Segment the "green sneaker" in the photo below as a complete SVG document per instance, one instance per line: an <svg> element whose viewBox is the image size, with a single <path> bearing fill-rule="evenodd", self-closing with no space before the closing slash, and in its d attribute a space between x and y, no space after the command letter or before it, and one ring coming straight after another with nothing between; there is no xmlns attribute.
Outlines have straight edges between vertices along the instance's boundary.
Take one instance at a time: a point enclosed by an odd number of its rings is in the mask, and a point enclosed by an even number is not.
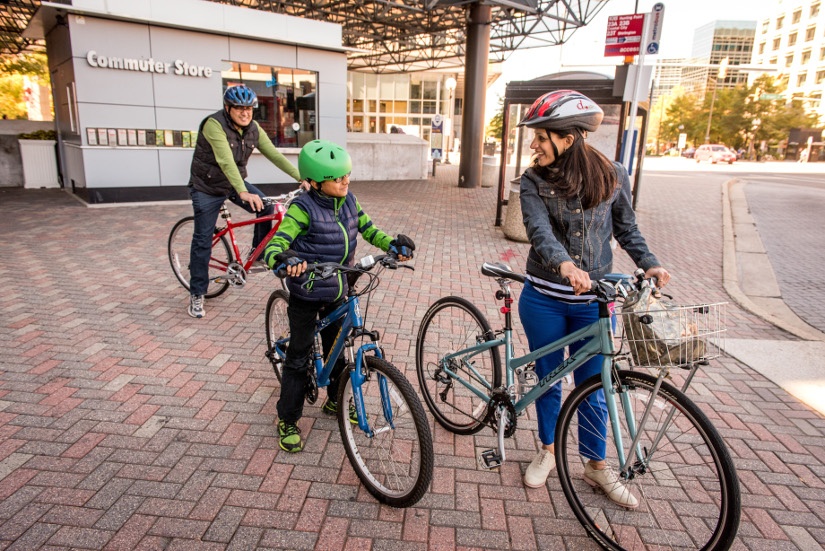
<svg viewBox="0 0 825 551"><path fill-rule="evenodd" d="M332 416L337 415L338 409L337 403L328 398L324 404L322 408L322 412L328 415ZM358 420L357 413L356 409L353 403L349 403L349 419L352 424L358 424Z"/></svg>
<svg viewBox="0 0 825 551"><path fill-rule="evenodd" d="M278 424L279 440L279 446L285 451L291 453L296 453L302 451L303 447L303 442L300 436L300 430L296 423L288 423L280 420Z"/></svg>

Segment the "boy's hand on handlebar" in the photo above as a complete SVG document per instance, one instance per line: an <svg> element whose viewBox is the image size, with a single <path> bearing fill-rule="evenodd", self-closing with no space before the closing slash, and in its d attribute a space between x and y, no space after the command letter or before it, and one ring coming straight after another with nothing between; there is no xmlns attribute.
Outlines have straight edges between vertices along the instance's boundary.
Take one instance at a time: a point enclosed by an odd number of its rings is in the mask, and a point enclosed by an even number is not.
<svg viewBox="0 0 825 551"><path fill-rule="evenodd" d="M567 279L575 294L575 295L591 291L591 280L588 273L580 269L571 261L564 261L559 267L559 272L561 276Z"/></svg>
<svg viewBox="0 0 825 551"><path fill-rule="evenodd" d="M301 258L293 251L288 250L276 255L275 259L279 266L276 269L277 272L285 271L287 277L295 277L299 276L305 272L307 268L307 264L305 260Z"/></svg>
<svg viewBox="0 0 825 551"><path fill-rule="evenodd" d="M260 197L254 193L246 192L241 192L238 197L243 201L249 203L254 212L258 212L263 210L263 203Z"/></svg>
<svg viewBox="0 0 825 551"><path fill-rule="evenodd" d="M660 266L655 266L657 267L649 268L645 273L645 278L649 279L654 278L656 279L656 286L660 288L664 287L668 283L670 279L670 275L666 269Z"/></svg>
<svg viewBox="0 0 825 551"><path fill-rule="evenodd" d="M404 261L412 259L414 255L415 245L411 238L402 234L398 234L396 238L390 242L390 246L389 251L397 256L399 261Z"/></svg>

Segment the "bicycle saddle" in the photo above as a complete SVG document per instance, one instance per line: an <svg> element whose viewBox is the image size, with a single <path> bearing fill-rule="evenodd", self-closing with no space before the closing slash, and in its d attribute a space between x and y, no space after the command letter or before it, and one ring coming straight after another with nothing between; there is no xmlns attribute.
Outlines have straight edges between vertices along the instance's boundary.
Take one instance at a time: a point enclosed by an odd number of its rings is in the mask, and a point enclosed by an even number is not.
<svg viewBox="0 0 825 551"><path fill-rule="evenodd" d="M501 263L493 263L483 262L481 269L481 273L486 276L498 278L503 278L513 280L521 283L525 283L525 275L513 272L512 269L508 265Z"/></svg>

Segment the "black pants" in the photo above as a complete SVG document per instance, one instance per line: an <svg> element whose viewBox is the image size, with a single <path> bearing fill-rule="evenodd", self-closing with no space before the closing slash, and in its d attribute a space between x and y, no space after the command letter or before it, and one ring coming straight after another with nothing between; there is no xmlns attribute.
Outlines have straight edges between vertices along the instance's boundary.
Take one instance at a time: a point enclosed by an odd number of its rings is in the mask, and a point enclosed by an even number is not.
<svg viewBox="0 0 825 551"><path fill-rule="evenodd" d="M278 418L289 423L295 423L301 418L307 381L307 366L310 361L316 320L333 311L342 302L312 302L290 295L287 311L290 329L290 340L283 368L280 396L277 405ZM341 319L322 330L321 335L324 360L328 356L342 323ZM334 400L337 398L339 376L346 365L342 354L334 366L327 389L328 396Z"/></svg>

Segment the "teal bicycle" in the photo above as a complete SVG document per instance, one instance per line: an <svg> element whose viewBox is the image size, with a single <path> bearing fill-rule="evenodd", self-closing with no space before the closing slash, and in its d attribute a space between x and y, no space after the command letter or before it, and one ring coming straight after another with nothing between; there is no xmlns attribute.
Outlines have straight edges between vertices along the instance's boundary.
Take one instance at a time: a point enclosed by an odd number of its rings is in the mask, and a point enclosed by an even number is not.
<svg viewBox="0 0 825 551"><path fill-rule="evenodd" d="M348 365L341 376L336 403L344 407L338 407L338 425L347 455L357 475L368 491L381 502L394 507L409 507L418 502L427 490L431 481L434 461L432 439L425 411L410 383L398 369L385 359L379 333L365 328L366 306L362 309L359 297L369 297L379 284L378 272L385 269L412 268L398 263L394 255L366 256L353 267L332 263L311 263L308 270L317 280L332 277L347 277L350 283L348 296L335 310L317 322L306 391L306 401L313 405L318 397L318 389L327 386L337 360L343 353ZM267 356L280 382L290 334L287 312L289 293L285 290L276 290L270 295L266 309ZM338 319L343 322L325 362L319 333ZM365 285L355 288L360 276L365 276L369 279ZM379 267L376 273L369 272L375 266Z"/></svg>
<svg viewBox="0 0 825 551"><path fill-rule="evenodd" d="M422 394L437 423L454 434L475 434L487 425L497 433L497 447L480 452L479 462L483 468L496 468L506 461L504 439L514 435L518 420L537 398L591 358L601 354L604 359L602 371L576 387L562 405L555 436L555 458L561 488L572 510L589 535L606 549L728 549L734 541L741 514L741 498L735 467L724 442L705 414L684 394L698 368L707 364L710 348L700 357L693 357L681 365L664 365L642 371L619 368L631 356L616 348L610 312L618 296L651 283L617 273L593 284L600 318L591 325L521 357L514 356L511 281L524 283L525 277L500 264L483 263L481 273L497 281L496 299L503 302L504 328L494 332L477 307L462 297L448 296L433 303L422 320L416 341L416 368ZM623 484L635 495L639 506L631 510L614 503L585 481L580 436L586 432L607 442L607 463L616 468ZM585 344L539 381L533 369L535 360L583 339ZM582 412L603 395L608 410L589 416L602 420L601 426L584 426ZM681 391L666 381L681 368L686 374ZM706 316L712 309L697 307L695 316ZM653 316L645 313L642 323L651 323ZM499 351L504 350L504 371Z"/></svg>

